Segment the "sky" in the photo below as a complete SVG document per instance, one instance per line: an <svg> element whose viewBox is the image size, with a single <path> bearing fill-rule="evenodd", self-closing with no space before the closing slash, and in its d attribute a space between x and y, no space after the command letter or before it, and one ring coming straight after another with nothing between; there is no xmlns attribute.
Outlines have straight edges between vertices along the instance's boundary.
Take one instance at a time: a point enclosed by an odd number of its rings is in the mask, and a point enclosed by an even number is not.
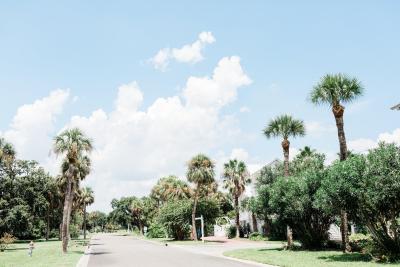
<svg viewBox="0 0 400 267"><path fill-rule="evenodd" d="M280 114L289 114L305 122L307 136L291 140L291 156L307 145L326 154L328 164L336 159L339 150L334 119L328 106L315 106L307 99L311 90L324 74L341 72L359 78L365 89L364 95L346 107L344 121L349 150L364 153L381 141L400 143L400 112L389 109L400 102L400 33L400 1L393 1L216 1L98 1L6 1L0 2L0 135L15 145L19 158L36 160L53 175L58 174L60 158L51 153L52 139L63 130L78 126L92 139L95 148L91 155L93 170L84 183L94 189L96 202L89 208L96 210L110 211L110 200L129 195L145 196L160 177L174 173L184 180L187 161L197 153L206 153L216 162L218 180L224 162L232 158L244 160L252 173L282 154L279 139L266 139L261 132L270 120Z"/></svg>

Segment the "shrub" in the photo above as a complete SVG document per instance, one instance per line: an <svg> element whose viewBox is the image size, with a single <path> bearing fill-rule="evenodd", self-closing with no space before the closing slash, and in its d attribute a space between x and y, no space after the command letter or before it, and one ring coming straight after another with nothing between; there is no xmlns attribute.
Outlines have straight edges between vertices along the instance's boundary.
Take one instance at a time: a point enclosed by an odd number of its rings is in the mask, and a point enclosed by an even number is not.
<svg viewBox="0 0 400 267"><path fill-rule="evenodd" d="M236 236L236 226L234 225L230 225L228 229L227 227L227 235L229 239L237 237ZM239 231L240 237L244 237L244 230L242 226L240 226Z"/></svg>
<svg viewBox="0 0 400 267"><path fill-rule="evenodd" d="M352 251L362 251L367 248L370 244L372 240L371 236L369 235L362 234L358 233L359 234L354 234L349 237L349 240Z"/></svg>
<svg viewBox="0 0 400 267"><path fill-rule="evenodd" d="M12 235L8 233L4 233L2 237L0 239L0 251L3 251L8 248L10 244L14 243L16 240L16 238Z"/></svg>
<svg viewBox="0 0 400 267"><path fill-rule="evenodd" d="M252 232L254 233L250 233L249 238L250 240L257 241L261 241L266 239L262 236L262 234L258 232Z"/></svg>
<svg viewBox="0 0 400 267"><path fill-rule="evenodd" d="M148 228L147 237L152 238L161 238L166 237L166 234L167 232L165 228L161 223L157 222L152 222Z"/></svg>
<svg viewBox="0 0 400 267"><path fill-rule="evenodd" d="M273 184L270 189L270 204L271 208L278 216L281 221L292 228L303 248L310 249L319 249L325 247L329 237L328 232L330 225L334 220L334 213L324 209L315 205L318 190L321 186L321 182L326 175L326 171L324 167L324 155L315 153L304 157L297 157L292 164L295 170L294 175L289 177L279 177Z"/></svg>
<svg viewBox="0 0 400 267"><path fill-rule="evenodd" d="M70 224L69 229L70 234L71 238L79 238L80 233L80 229L79 225L75 224Z"/></svg>

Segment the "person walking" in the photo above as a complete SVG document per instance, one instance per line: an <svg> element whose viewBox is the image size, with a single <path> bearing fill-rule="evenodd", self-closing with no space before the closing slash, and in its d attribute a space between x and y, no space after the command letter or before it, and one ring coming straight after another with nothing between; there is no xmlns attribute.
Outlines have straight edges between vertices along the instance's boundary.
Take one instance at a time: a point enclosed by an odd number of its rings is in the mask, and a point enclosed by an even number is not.
<svg viewBox="0 0 400 267"><path fill-rule="evenodd" d="M31 240L29 244L29 247L28 254L31 258L32 256L32 255L34 247L34 242Z"/></svg>

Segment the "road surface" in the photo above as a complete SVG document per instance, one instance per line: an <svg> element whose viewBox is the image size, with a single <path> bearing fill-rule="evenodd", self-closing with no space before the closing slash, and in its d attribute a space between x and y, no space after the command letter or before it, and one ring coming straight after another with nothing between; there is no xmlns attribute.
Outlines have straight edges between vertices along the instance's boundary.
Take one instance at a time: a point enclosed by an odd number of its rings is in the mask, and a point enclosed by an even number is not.
<svg viewBox="0 0 400 267"><path fill-rule="evenodd" d="M159 267L160 266L169 267L253 267L258 265L240 262L216 256L200 253L194 251L173 246L166 246L162 244L155 243L137 239L128 236L118 235L97 235L91 241L91 246L88 267Z"/></svg>

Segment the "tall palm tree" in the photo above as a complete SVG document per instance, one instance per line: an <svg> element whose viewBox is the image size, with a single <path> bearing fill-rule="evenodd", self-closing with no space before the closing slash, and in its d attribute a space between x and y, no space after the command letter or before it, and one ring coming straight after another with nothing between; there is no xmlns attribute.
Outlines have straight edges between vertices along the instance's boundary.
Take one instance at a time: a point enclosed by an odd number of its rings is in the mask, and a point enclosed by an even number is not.
<svg viewBox="0 0 400 267"><path fill-rule="evenodd" d="M362 95L364 90L363 85L355 78L339 73L340 74L325 75L313 89L310 94L311 102L315 104L328 104L331 108L336 122L340 151L340 160L343 161L347 158L348 154L345 134L343 117L345 108L342 104L353 102L358 97ZM351 250L349 244L347 226L347 212L343 209L341 212L341 223L342 247L344 252L348 252Z"/></svg>
<svg viewBox="0 0 400 267"><path fill-rule="evenodd" d="M245 164L243 161L239 161L236 159L234 159L224 164L223 176L223 180L224 188L229 190L232 195L234 199L235 218L236 230L236 238L240 238L240 232L239 209L239 198L245 190L246 185L251 182L249 173Z"/></svg>
<svg viewBox="0 0 400 267"><path fill-rule="evenodd" d="M214 168L214 163L206 156L202 154L198 154L191 159L188 164L187 177L188 181L195 184L194 201L192 212L192 238L197 241L196 227L195 220L196 210L200 188L205 185L211 184L214 180L215 173Z"/></svg>
<svg viewBox="0 0 400 267"><path fill-rule="evenodd" d="M268 125L264 130L264 133L267 138L276 137L280 137L283 139L281 143L283 149L284 159L284 174L286 177L289 176L289 152L290 144L289 137L299 137L305 135L305 129L304 122L293 118L289 115L281 115L270 121ZM290 249L293 245L293 239L291 227L287 226L287 245Z"/></svg>
<svg viewBox="0 0 400 267"><path fill-rule="evenodd" d="M93 190L89 187L83 187L80 193L79 199L80 197L80 201L83 207L83 225L84 239L86 239L86 223L87 225L86 210L87 206L93 204L94 202L94 194Z"/></svg>
<svg viewBox="0 0 400 267"><path fill-rule="evenodd" d="M81 130L77 128L66 130L54 138L54 143L53 147L54 151L57 155L65 155L68 168L64 173L64 166L62 167L63 175L66 179L67 184L65 191L65 197L63 210L62 231L62 249L65 254L67 252L68 240L68 231L73 200L72 186L74 182L74 177L79 176L80 166L80 159L82 159L84 155L92 150L92 141L87 137L84 134Z"/></svg>

